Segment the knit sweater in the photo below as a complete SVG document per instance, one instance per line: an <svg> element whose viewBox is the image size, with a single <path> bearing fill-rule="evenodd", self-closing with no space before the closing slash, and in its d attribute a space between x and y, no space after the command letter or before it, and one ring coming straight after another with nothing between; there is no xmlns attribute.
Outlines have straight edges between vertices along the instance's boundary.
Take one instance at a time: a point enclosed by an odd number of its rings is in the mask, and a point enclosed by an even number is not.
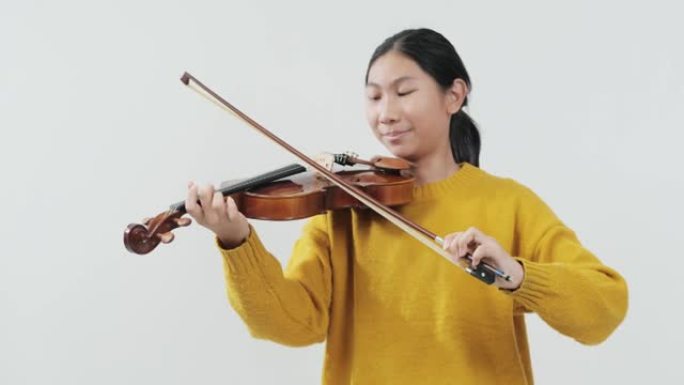
<svg viewBox="0 0 684 385"><path fill-rule="evenodd" d="M414 188L414 201L397 209L399 213L437 234L444 235L474 226L497 240L506 251L522 263L525 274L521 285L516 291L505 291L484 284L409 236L369 209L340 210L316 216L306 223L285 269L265 248L253 228L246 241L235 249L222 250L229 301L247 325L252 335L290 346L300 346L326 341L322 384L533 384L524 316L524 312L535 312L552 328L584 344L596 344L606 339L624 318L627 308L627 286L619 274L599 261L537 195L512 179L500 178L466 163L448 178Z"/></svg>

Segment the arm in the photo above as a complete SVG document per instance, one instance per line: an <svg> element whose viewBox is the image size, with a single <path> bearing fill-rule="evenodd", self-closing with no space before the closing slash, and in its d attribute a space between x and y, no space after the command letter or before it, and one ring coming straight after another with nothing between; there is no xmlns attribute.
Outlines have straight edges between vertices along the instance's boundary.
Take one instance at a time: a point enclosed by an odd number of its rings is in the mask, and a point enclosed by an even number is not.
<svg viewBox="0 0 684 385"><path fill-rule="evenodd" d="M329 259L329 245L326 227L326 215L320 215L311 219L304 227L302 236L295 245L287 270L283 271L279 261L266 250L254 230L240 246L228 250L221 247L221 243L216 240L223 257L228 296L230 303L247 325L252 335L257 338L269 339L286 345L300 346L322 341L326 338L329 318L328 312L331 295L331 275Z"/></svg>
<svg viewBox="0 0 684 385"><path fill-rule="evenodd" d="M574 232L564 225L546 204L530 190L523 188L517 218L519 246L519 257L515 258L524 266L524 278L519 288L509 294L525 309L538 313L543 320L556 330L585 344L597 344L606 339L624 319L628 303L626 282L616 271L606 266L579 242Z"/></svg>

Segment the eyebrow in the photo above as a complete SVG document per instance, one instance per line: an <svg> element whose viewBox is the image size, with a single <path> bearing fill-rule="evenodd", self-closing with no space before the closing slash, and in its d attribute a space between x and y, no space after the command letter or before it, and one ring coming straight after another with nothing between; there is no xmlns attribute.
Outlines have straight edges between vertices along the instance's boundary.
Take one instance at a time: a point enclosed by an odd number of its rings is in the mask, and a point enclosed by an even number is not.
<svg viewBox="0 0 684 385"><path fill-rule="evenodd" d="M389 84L391 85L395 85L402 82L408 80L412 80L416 78L409 76L403 76L394 80ZM368 86L380 87L380 85L376 83L370 82L369 82L365 85Z"/></svg>

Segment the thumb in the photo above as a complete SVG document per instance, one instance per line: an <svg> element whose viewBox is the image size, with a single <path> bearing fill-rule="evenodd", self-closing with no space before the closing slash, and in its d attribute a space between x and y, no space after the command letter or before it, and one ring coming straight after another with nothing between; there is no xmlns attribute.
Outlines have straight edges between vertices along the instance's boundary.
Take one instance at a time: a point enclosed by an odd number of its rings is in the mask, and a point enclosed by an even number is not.
<svg viewBox="0 0 684 385"><path fill-rule="evenodd" d="M241 214L233 197L229 196L226 201L226 210L228 217L230 221L233 221L239 218Z"/></svg>

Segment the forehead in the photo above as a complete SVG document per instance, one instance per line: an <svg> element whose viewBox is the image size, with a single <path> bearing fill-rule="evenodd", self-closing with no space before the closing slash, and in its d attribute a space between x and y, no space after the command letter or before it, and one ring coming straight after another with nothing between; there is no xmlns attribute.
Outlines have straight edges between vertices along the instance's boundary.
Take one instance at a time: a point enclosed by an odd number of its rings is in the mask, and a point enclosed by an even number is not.
<svg viewBox="0 0 684 385"><path fill-rule="evenodd" d="M390 51L377 59L370 68L368 74L368 81L367 85L372 86L388 86L395 82L399 82L410 79L423 79L428 76L418 65L417 63L407 56L397 51Z"/></svg>

